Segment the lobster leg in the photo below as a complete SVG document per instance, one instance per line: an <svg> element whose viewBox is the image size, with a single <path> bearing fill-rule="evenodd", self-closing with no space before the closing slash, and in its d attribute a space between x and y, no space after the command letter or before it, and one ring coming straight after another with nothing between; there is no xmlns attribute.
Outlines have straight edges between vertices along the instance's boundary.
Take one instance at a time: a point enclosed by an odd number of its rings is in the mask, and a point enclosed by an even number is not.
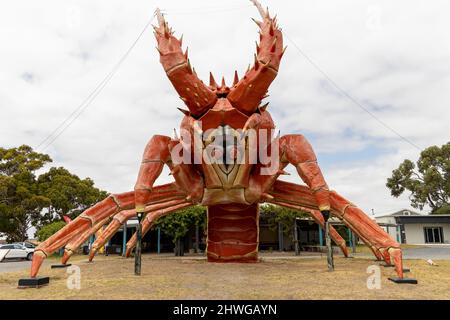
<svg viewBox="0 0 450 320"><path fill-rule="evenodd" d="M336 230L333 226L330 226L330 236L333 241L339 246L344 256L347 257L349 256L348 249L345 241ZM316 223L321 226L322 229L325 230L325 222L322 214L317 210L313 210L309 209L309 210L305 208L305 211L309 213Z"/></svg>
<svg viewBox="0 0 450 320"><path fill-rule="evenodd" d="M137 212L145 212L145 207L150 200L153 189L153 185L155 181L160 175L163 169L164 164L170 160L169 144L172 138L165 136L155 135L150 140L145 148L136 184L135 185L135 208Z"/></svg>
<svg viewBox="0 0 450 320"><path fill-rule="evenodd" d="M364 212L335 192L330 193L331 213L339 218L369 246L374 248L374 250L380 252L387 263L393 262L397 273L400 278L403 278L403 270L402 253L399 244L390 237L386 232L367 216ZM277 180L269 192L273 199L266 200L275 204L279 202L290 204L298 207L299 209L306 208L317 210L318 206L316 199L312 191L307 187Z"/></svg>
<svg viewBox="0 0 450 320"><path fill-rule="evenodd" d="M125 222L131 218L136 216L135 210L128 210L120 213L115 216L112 221L104 231L100 237L94 242L91 248L90 254L89 261L92 261L97 251L108 242L117 231ZM177 200L172 200L151 205L146 207L145 212L152 213L158 210L165 209L170 210L171 206L175 206L181 204L187 204L191 205L190 203L182 199ZM143 225L143 234L145 229L144 224L146 220L144 220Z"/></svg>
<svg viewBox="0 0 450 320"><path fill-rule="evenodd" d="M154 210L149 213L142 222L142 236L144 236L150 229L152 225L155 221L161 217L172 213L183 208L189 207L193 205L192 203L184 201L184 202L164 208ZM137 235L135 232L126 245L126 250L125 257L129 257L133 249L135 248L137 239Z"/></svg>
<svg viewBox="0 0 450 320"><path fill-rule="evenodd" d="M92 245L90 250L89 261L92 261L97 251L108 241L112 238L112 237L125 222L131 218L136 216L136 213L134 209L126 210L121 212L114 216L113 220L111 222L107 227L102 233L100 237L96 239Z"/></svg>
<svg viewBox="0 0 450 320"><path fill-rule="evenodd" d="M65 245L77 234L82 234L104 219L121 210L134 207L134 191L121 194L108 196L108 197L85 211L70 223L39 245L34 252L31 268L31 277L35 278L43 261L46 257Z"/></svg>
<svg viewBox="0 0 450 320"><path fill-rule="evenodd" d="M100 221L113 215L123 210L131 209L135 207L135 192L127 192L116 195L111 195L106 198L85 211L70 223L43 242L37 247L34 253L30 272L32 279L36 276L45 258L64 246L68 243L75 237L81 236L85 232L90 229ZM156 203L164 200L185 198L185 193L181 192L177 186L173 183L169 183L161 186L155 187L148 202Z"/></svg>
<svg viewBox="0 0 450 320"><path fill-rule="evenodd" d="M171 157L171 151L174 146L180 144L180 140L172 140L170 137L155 135L151 139L147 145L144 152L139 173L135 187L135 208L137 212L145 212L145 207L151 200L154 190L153 185L155 181L160 175L165 164L171 169L171 173L175 179L178 192L184 192L184 196L188 201L197 202L202 198L203 190L203 181L201 175L196 171L192 165L181 163L173 163ZM170 199L162 199L167 201Z"/></svg>
<svg viewBox="0 0 450 320"><path fill-rule="evenodd" d="M66 245L64 255L62 259L62 264L66 264L69 259L78 248L91 236L97 232L97 231L111 220L113 216L118 215L114 213L111 217L106 218L95 225L91 228L86 231L79 236L76 236L70 240L70 242ZM184 202L184 200L179 200L184 197L184 194L180 195L174 195L170 193L167 194L167 198L170 203L179 203L180 201ZM154 210L151 208L158 207L164 207L166 202L159 202L162 200L158 199L157 202L146 207L146 210ZM110 239L108 238L102 245L98 246L94 253L107 241ZM117 213L119 214L131 211L127 210ZM100 239L104 238L101 235L99 238ZM132 211L135 213L135 210L131 210ZM176 200L170 200L175 199Z"/></svg>
<svg viewBox="0 0 450 320"><path fill-rule="evenodd" d="M65 247L64 252L64 254L61 260L62 265L67 263L67 262L77 249L88 239L93 235L101 228L110 221L111 217L106 217L108 218L103 219L95 224L94 226L85 231L79 236L78 235L73 237Z"/></svg>
<svg viewBox="0 0 450 320"><path fill-rule="evenodd" d="M330 210L329 190L324 178L318 165L316 156L309 142L301 135L287 135L280 138L280 148L281 162L287 162L295 166L302 180L306 183L313 193L320 211Z"/></svg>

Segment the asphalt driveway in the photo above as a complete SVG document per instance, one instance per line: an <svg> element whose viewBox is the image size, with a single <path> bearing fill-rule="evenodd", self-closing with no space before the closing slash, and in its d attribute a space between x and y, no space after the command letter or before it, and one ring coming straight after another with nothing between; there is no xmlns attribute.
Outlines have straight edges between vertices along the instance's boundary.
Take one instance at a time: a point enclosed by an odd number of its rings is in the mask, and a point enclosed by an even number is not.
<svg viewBox="0 0 450 320"><path fill-rule="evenodd" d="M3 260L0 264L0 273L3 272L10 272L19 271L25 269L29 269L31 266L31 261L21 260Z"/></svg>
<svg viewBox="0 0 450 320"><path fill-rule="evenodd" d="M403 249L403 255L404 259L423 259L446 260L450 260L450 246L422 246L424 247L408 248Z"/></svg>

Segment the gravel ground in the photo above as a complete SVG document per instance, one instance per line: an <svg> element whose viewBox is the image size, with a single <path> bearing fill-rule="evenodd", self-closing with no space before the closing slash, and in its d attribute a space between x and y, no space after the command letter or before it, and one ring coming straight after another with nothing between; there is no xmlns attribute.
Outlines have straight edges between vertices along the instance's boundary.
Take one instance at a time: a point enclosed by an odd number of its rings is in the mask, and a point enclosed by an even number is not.
<svg viewBox="0 0 450 320"><path fill-rule="evenodd" d="M368 266L379 264L370 259L358 258L348 259L338 256L335 261L336 268L335 272L327 272L326 258L308 256L297 258L274 257L259 263L242 264L232 263L207 263L204 258L157 258L153 255L143 255L142 276L134 276L134 259L127 259L117 256L98 256L93 263L88 263L85 256L75 256L70 262L80 267L81 276L80 289L68 289L67 284L69 275L65 269L51 269L48 262L41 270L41 275L51 276L50 285L37 289L17 289L17 280L28 275L28 270L4 273L0 273L0 299L450 299L450 261L436 260L437 266L430 266L423 260L408 260L404 265L412 270L405 275L418 279L419 285L404 284L400 285L389 282L388 277L396 275L393 268L379 268L381 275L381 289L367 289Z"/></svg>

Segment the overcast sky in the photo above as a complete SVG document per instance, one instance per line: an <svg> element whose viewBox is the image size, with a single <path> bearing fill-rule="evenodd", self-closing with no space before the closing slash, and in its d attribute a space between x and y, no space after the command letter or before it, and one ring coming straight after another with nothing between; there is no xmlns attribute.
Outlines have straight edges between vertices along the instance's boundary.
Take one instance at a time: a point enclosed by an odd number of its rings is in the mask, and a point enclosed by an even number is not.
<svg viewBox="0 0 450 320"><path fill-rule="evenodd" d="M307 137L315 148L321 166L330 187L370 213L372 208L378 214L410 207L407 195L395 200L385 186L387 176L406 158L416 161L419 151L372 118L347 97L343 95L295 48L286 35L333 81L391 128L421 148L436 144L441 145L449 140L450 58L450 1L424 1L398 0L394 1L358 0L271 1L263 0L262 4L278 15L288 49L283 59L278 77L270 88L269 109L282 134L301 133ZM137 1L111 0L59 1L53 0L29 1L17 0L3 3L0 13L0 145L4 148L27 144L35 147L69 116L109 72L137 37L157 6L165 10L167 19L178 35L184 34L184 46L189 45L190 60L200 77L206 81L210 70L219 78L223 75L230 82L235 69L242 75L252 60L258 28L249 18L258 18L258 13L248 0ZM175 108L183 105L163 72L152 31L149 27L120 69L93 103L47 148L37 148L51 155L55 166L63 166L81 177L92 177L97 186L110 192L122 192L133 189L144 147L153 134L172 135L173 128L178 127L183 115ZM291 166L289 181L301 182ZM165 170L158 182L169 182L170 178Z"/></svg>

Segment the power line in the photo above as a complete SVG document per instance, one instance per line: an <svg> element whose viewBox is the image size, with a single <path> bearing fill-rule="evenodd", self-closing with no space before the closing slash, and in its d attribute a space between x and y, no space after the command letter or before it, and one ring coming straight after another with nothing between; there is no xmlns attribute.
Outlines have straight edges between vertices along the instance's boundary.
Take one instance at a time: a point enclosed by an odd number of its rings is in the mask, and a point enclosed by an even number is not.
<svg viewBox="0 0 450 320"><path fill-rule="evenodd" d="M311 59L286 33L284 30L283 32L286 37L293 45L301 55L318 71L334 86L336 90L337 90L343 95L368 114L380 124L393 133L405 142L409 144L418 150L422 150L421 148L395 130L379 118L373 113L365 107L358 101L352 96L339 86L332 78Z"/></svg>
<svg viewBox="0 0 450 320"><path fill-rule="evenodd" d="M94 89L82 102L82 103L75 108L51 133L36 146L36 150L40 148L43 152L70 127L73 123L90 105L101 92L111 79L128 56L131 51L135 46L154 19L155 17L155 13L144 27L136 39L129 48L112 69ZM242 7L221 8L211 7L209 11L200 12L178 11L178 14L210 13L235 10L244 8L249 6ZM206 10L210 8L202 8Z"/></svg>
<svg viewBox="0 0 450 320"><path fill-rule="evenodd" d="M95 99L101 92L115 74L142 36L154 19L155 17L155 13L137 37L130 47L120 59L113 68L80 105L43 140L37 145L36 149L45 144L41 151L43 151L49 147L82 113ZM350 100L357 106L368 114L380 124L400 138L402 140L417 149L422 150L421 148L395 130L379 118L343 89L321 68L287 35L284 30L285 37L294 45L300 55L304 58L332 84L335 89ZM172 10L178 14L193 14L219 12L228 11L249 7L249 6L242 7L224 8L225 9L211 7L212 11L207 12L189 11L182 11Z"/></svg>
<svg viewBox="0 0 450 320"><path fill-rule="evenodd" d="M41 150L43 151L47 149L66 129L84 112L101 92L115 74L120 67L129 55L151 23L152 23L155 17L155 14L153 14L151 19L147 23L134 41L128 49L121 57L111 70L95 88L71 114L63 121L43 140L36 146L36 150L42 146Z"/></svg>

